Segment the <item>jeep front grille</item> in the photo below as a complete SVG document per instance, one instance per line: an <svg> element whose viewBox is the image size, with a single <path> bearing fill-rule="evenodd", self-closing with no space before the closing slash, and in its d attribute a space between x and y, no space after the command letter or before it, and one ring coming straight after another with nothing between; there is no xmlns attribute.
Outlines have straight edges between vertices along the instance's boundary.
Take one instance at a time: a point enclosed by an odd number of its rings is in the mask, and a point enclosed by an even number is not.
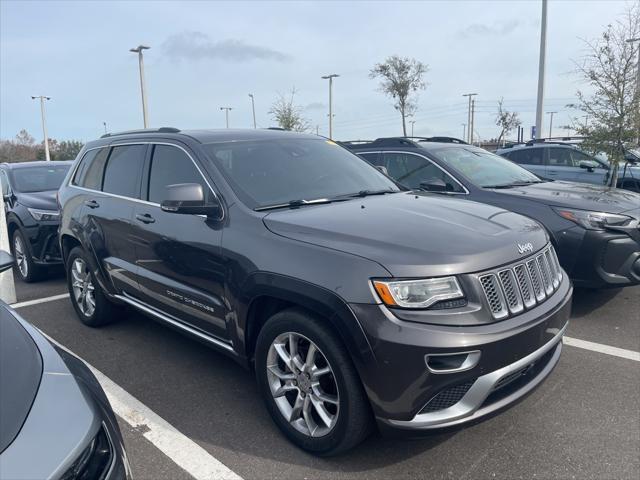
<svg viewBox="0 0 640 480"><path fill-rule="evenodd" d="M541 303L555 292L561 283L563 273L553 247L550 245L543 250L525 261L494 272L483 274L478 277L488 305L493 317L498 320L516 315Z"/></svg>

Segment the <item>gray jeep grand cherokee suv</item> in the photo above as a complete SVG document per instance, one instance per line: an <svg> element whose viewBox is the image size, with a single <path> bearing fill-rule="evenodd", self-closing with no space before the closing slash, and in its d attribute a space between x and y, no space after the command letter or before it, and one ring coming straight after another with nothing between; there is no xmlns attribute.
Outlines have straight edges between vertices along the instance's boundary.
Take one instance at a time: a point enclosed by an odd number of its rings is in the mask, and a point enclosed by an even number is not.
<svg viewBox="0 0 640 480"><path fill-rule="evenodd" d="M570 310L572 288L543 229L536 221L495 207L421 192L405 191L371 165L331 141L315 136L266 130L183 131L163 128L108 135L85 146L60 190L61 218L60 241L73 304L81 321L94 327L119 318L118 306L130 306L229 355L247 367L253 367L268 410L283 433L298 446L322 456L345 451L363 440L375 424L396 431L426 431L471 422L515 402L543 381L558 361Z"/></svg>

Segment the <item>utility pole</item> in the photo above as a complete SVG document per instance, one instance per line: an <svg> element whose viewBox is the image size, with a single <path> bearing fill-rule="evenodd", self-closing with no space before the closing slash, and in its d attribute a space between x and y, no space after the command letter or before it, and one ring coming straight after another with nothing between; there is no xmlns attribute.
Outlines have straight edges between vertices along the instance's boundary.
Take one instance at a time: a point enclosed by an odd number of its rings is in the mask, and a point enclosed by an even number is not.
<svg viewBox="0 0 640 480"><path fill-rule="evenodd" d="M466 134L466 125L468 125L464 123L460 124L463 126L463 133L462 138L464 141Z"/></svg>
<svg viewBox="0 0 640 480"><path fill-rule="evenodd" d="M44 141L45 151L45 155L46 161L50 161L50 154L48 141L48 137L46 123L46 119L44 102L51 99L50 97L39 95L41 96L32 96L31 99L40 99L41 115L42 125Z"/></svg>
<svg viewBox="0 0 640 480"><path fill-rule="evenodd" d="M549 133L548 136L549 139L552 138L553 117L555 115L553 114L559 113L556 111L553 111L549 112L545 112L550 115Z"/></svg>
<svg viewBox="0 0 640 480"><path fill-rule="evenodd" d="M229 127L229 111L230 111L234 108L230 107L220 107L221 112L222 111L224 110L225 111L226 125L227 130Z"/></svg>
<svg viewBox="0 0 640 480"><path fill-rule="evenodd" d="M253 117L253 124L255 130L257 128L256 119L255 109L254 96L254 95L250 93L247 95L251 98Z"/></svg>
<svg viewBox="0 0 640 480"><path fill-rule="evenodd" d="M413 138L414 134L414 126L416 122L415 120L412 120L410 121L411 125L411 135Z"/></svg>
<svg viewBox="0 0 640 480"><path fill-rule="evenodd" d="M319 125L316 125L316 135L320 136L319 135Z"/></svg>
<svg viewBox="0 0 640 480"><path fill-rule="evenodd" d="M104 133L107 134L107 123L105 122L103 122L104 129Z"/></svg>
<svg viewBox="0 0 640 480"><path fill-rule="evenodd" d="M470 134L470 142L473 146L475 127L475 98L473 98L471 104L471 113Z"/></svg>
<svg viewBox="0 0 640 480"><path fill-rule="evenodd" d="M461 95L464 97L468 97L468 113L467 124L469 127L466 139L467 143L471 143L472 134L472 130L471 125L472 127L471 117L472 97L476 96L478 94L476 93L469 93Z"/></svg>
<svg viewBox="0 0 640 480"><path fill-rule="evenodd" d="M639 43L638 48L637 72L636 79L636 89L635 93L637 100L639 103L636 107L636 112L640 110L640 45ZM640 145L640 117L638 120L638 132L636 140L636 144ZM629 39L626 41L631 44L636 42L640 42L640 37L637 38ZM640 114L636 113L636 115L640 116Z"/></svg>
<svg viewBox="0 0 640 480"><path fill-rule="evenodd" d="M547 18L547 0L542 0L541 32L540 43L539 61L538 84L537 96L536 119L536 139L543 139L542 128L544 105L545 70L546 56L546 40Z"/></svg>
<svg viewBox="0 0 640 480"><path fill-rule="evenodd" d="M143 50L150 49L150 47L142 45L137 46L139 47L129 49L131 50L129 51L138 54L139 67L140 83L142 103L143 113L143 120L144 128L148 128L148 111L146 94L145 79L144 69L143 54Z"/></svg>
<svg viewBox="0 0 640 480"><path fill-rule="evenodd" d="M333 117L332 108L332 87L333 79L340 76L337 74L331 74L329 75L323 76L320 78L329 80L329 139L333 138L332 133L333 135L332 128Z"/></svg>

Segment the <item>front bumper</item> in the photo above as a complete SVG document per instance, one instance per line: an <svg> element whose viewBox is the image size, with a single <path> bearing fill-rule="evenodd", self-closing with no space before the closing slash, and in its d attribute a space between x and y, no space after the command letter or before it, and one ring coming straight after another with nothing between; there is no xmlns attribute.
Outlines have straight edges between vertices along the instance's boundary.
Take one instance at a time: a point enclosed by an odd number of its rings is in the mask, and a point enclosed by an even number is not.
<svg viewBox="0 0 640 480"><path fill-rule="evenodd" d="M33 259L36 264L45 265L56 265L62 263L62 260L58 243L58 234L59 222L43 222L30 226L23 226L22 230L29 244L30 251Z"/></svg>
<svg viewBox="0 0 640 480"><path fill-rule="evenodd" d="M572 279L575 285L579 287L598 288L610 287L615 288L640 284L640 229L632 232L584 230L576 226L555 236L558 240L558 254L561 263ZM580 236L575 230L585 232Z"/></svg>
<svg viewBox="0 0 640 480"><path fill-rule="evenodd" d="M543 303L533 309L508 319L488 324L458 327L424 324L400 320L381 305L352 305L373 350L377 362L360 372L374 412L381 426L404 430L424 430L444 428L477 420L516 401L532 390L546 378L558 361L562 347L562 335L567 325L571 308L572 288L566 276L557 291ZM435 372L426 365L426 357L458 354L462 352L481 352L477 361L466 368Z"/></svg>

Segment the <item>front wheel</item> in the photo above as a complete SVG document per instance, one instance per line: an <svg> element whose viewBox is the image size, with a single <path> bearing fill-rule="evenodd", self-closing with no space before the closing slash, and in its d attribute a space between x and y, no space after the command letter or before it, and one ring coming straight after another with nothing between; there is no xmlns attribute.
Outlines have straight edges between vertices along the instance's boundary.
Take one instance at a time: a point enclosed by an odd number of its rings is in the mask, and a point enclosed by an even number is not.
<svg viewBox="0 0 640 480"><path fill-rule="evenodd" d="M276 424L292 442L303 449L319 455L333 455L344 452L361 442L371 432L372 418L370 407L356 370L340 339L319 320L298 309L289 309L278 313L269 319L259 334L256 349L256 375L260 389L269 411Z"/></svg>
<svg viewBox="0 0 640 480"><path fill-rule="evenodd" d="M75 247L70 253L66 263L68 288L73 306L80 320L87 326L96 327L110 323L118 319L122 312L117 306L110 302L101 289L90 269L83 250L79 247Z"/></svg>
<svg viewBox="0 0 640 480"><path fill-rule="evenodd" d="M20 230L16 230L13 235L12 244L12 248L16 264L16 270L21 280L27 283L36 282L41 276L41 270L34 262L25 239Z"/></svg>

